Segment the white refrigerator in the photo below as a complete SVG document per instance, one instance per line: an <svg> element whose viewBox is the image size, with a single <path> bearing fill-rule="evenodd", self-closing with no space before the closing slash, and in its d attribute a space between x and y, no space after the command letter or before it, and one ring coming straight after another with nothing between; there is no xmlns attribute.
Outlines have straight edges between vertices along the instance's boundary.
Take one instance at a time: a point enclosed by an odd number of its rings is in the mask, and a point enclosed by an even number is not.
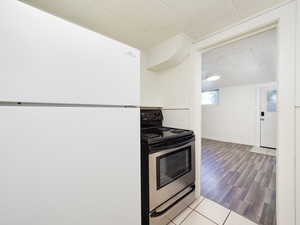
<svg viewBox="0 0 300 225"><path fill-rule="evenodd" d="M17 1L3 0L0 3L0 75L0 224L9 225L124 225L140 225L140 140L139 97L139 51L41 11Z"/></svg>

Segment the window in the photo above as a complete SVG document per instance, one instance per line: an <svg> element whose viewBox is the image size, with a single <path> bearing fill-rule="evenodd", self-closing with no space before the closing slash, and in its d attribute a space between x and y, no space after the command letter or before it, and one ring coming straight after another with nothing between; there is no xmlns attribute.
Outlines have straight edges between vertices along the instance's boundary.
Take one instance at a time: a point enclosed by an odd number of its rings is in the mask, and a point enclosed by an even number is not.
<svg viewBox="0 0 300 225"><path fill-rule="evenodd" d="M267 93L267 111L270 112L277 112L277 90L269 90Z"/></svg>
<svg viewBox="0 0 300 225"><path fill-rule="evenodd" d="M202 92L202 105L214 105L219 103L219 90L213 90L211 91L206 91Z"/></svg>

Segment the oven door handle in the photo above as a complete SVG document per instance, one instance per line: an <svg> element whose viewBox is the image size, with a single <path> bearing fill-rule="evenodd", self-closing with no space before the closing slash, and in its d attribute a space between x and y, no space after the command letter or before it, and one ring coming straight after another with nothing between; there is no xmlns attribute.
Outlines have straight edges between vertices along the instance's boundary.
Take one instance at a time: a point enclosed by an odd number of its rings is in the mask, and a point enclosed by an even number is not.
<svg viewBox="0 0 300 225"><path fill-rule="evenodd" d="M191 188L191 190L184 195L178 199L173 203L165 209L161 211L155 211L150 214L150 217L159 217L163 215L169 211L171 209L177 204L181 201L187 196L195 190L195 185L192 185Z"/></svg>

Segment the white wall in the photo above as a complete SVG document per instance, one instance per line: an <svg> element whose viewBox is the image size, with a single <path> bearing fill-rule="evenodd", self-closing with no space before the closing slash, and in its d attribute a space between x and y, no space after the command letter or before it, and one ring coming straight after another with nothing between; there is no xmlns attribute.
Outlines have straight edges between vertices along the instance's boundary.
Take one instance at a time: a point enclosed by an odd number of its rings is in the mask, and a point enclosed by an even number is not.
<svg viewBox="0 0 300 225"><path fill-rule="evenodd" d="M189 56L184 62L172 68L158 72L152 72L147 69L147 54L142 51L141 58L141 106L160 106L165 108L180 109L186 108L190 108L192 101L191 94L193 85L192 80L194 72L194 66L193 57Z"/></svg>
<svg viewBox="0 0 300 225"><path fill-rule="evenodd" d="M142 52L141 57L141 106L158 106L169 110L164 110L165 121L167 126L186 128L190 126L189 120L190 114L189 115L191 101L190 94L191 89L187 87L189 87L191 82L188 78L188 75L191 71L191 64L190 59L185 60L183 63L170 69L159 72L152 72L147 69L147 54L144 52ZM178 120L182 120L178 124ZM183 115L186 118L182 118Z"/></svg>
<svg viewBox="0 0 300 225"><path fill-rule="evenodd" d="M300 0L297 0L297 20L296 25L297 29L296 31L297 33L296 40L298 40L296 44L297 49L296 56L296 84L297 82L296 91L296 121L297 119L296 128L296 225L300 225L300 89L299 91L300 83L300 41L299 43L300 37Z"/></svg>
<svg viewBox="0 0 300 225"><path fill-rule="evenodd" d="M141 52L141 75L140 79L141 103L142 106L152 106L150 107L157 106L162 106L162 99L163 95L160 94L161 86L159 82L159 78L160 78L158 73L147 70L147 56L145 52Z"/></svg>
<svg viewBox="0 0 300 225"><path fill-rule="evenodd" d="M158 73L159 77L159 81L161 90L161 95L163 96L162 101L163 106L167 108L190 108L192 104L192 97L193 85L194 67L194 63L193 56L189 56L184 62L172 68Z"/></svg>
<svg viewBox="0 0 300 225"><path fill-rule="evenodd" d="M296 113L296 158L297 156L296 161L296 225L300 225L300 108L298 107L297 106Z"/></svg>
<svg viewBox="0 0 300 225"><path fill-rule="evenodd" d="M164 120L163 125L169 127L175 127L183 129L191 129L191 110L187 108L182 108L184 109L163 109Z"/></svg>
<svg viewBox="0 0 300 225"><path fill-rule="evenodd" d="M257 85L249 85L245 86L237 86L222 88L220 89L219 98L219 105L202 105L202 137L221 141L252 145L257 145L257 109L258 105L257 96Z"/></svg>
<svg viewBox="0 0 300 225"><path fill-rule="evenodd" d="M160 106L164 108L165 126L171 126L180 128L191 129L191 124L190 122L193 91L194 61L192 56L190 56L182 63L170 69L159 72L152 72L146 69L147 57L145 53L142 53L141 66L141 101L142 106Z"/></svg>

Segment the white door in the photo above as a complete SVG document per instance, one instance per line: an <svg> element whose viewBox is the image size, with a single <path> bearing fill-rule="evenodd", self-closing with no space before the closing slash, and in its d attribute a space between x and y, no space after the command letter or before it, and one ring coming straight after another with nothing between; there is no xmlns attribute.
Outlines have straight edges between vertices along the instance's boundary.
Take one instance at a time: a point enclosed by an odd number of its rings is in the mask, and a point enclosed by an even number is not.
<svg viewBox="0 0 300 225"><path fill-rule="evenodd" d="M274 148L276 148L277 136L277 90L276 86L272 85L272 86L265 87L261 87L260 90L260 143L261 147Z"/></svg>
<svg viewBox="0 0 300 225"><path fill-rule="evenodd" d="M110 225L140 225L140 142L139 109L131 108L112 108L30 107L4 107L0 107L0 216L0 224L11 225Z"/></svg>

